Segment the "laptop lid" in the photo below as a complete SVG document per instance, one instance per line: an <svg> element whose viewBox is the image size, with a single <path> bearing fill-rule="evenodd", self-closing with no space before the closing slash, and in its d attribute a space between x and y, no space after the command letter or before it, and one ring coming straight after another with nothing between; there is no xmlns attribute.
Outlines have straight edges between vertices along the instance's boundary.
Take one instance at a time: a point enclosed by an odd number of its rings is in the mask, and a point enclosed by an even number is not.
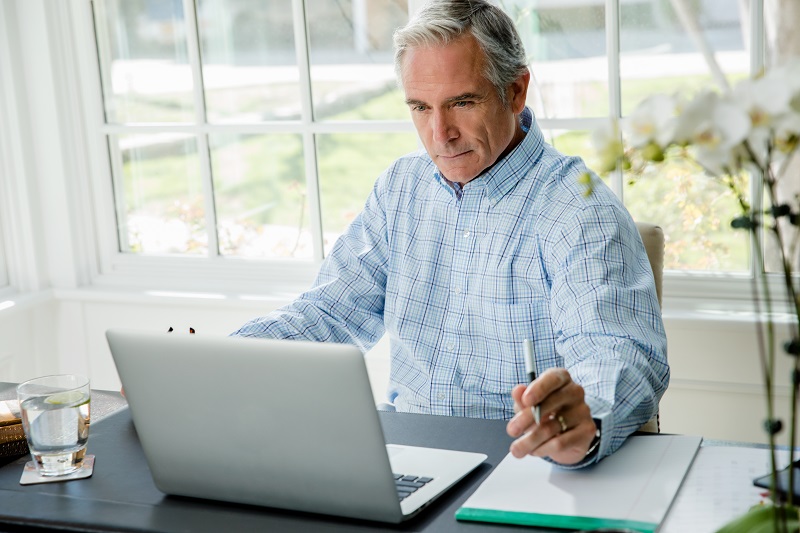
<svg viewBox="0 0 800 533"><path fill-rule="evenodd" d="M396 523L414 514L487 458L482 454L391 445L386 447L363 356L353 345L292 341L158 333L111 329L106 334L141 444L157 488L166 493ZM430 477L434 480L400 502L392 471Z"/></svg>

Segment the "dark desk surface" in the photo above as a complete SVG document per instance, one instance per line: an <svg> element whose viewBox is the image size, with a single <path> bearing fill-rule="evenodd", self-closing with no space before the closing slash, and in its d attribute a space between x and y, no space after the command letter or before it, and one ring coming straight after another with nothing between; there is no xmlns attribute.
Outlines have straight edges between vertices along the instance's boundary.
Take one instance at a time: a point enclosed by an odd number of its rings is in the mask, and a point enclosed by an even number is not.
<svg viewBox="0 0 800 533"><path fill-rule="evenodd" d="M170 532L237 532L255 531L306 532L396 531L473 532L514 531L516 527L455 521L454 512L507 454L511 440L505 433L505 421L471 419L398 413L380 413L387 442L482 452L489 456L485 463L414 518L400 525L392 525L218 502L167 496L157 490L153 482L127 409L117 393L95 391L93 398L93 418L87 452L96 456L94 473L91 478L67 482L21 486L18 482L28 455L0 468L0 531L145 531ZM0 399L13 396L13 385L0 383ZM118 410L96 422L98 411L114 409ZM224 453L224 432L220 432L220 449Z"/></svg>

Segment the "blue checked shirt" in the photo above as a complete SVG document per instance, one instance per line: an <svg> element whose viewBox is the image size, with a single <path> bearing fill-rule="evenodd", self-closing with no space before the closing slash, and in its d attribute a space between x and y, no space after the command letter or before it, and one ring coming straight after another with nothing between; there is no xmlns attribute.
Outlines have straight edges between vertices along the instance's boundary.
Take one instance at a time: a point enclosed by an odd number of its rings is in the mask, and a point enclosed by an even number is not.
<svg viewBox="0 0 800 533"><path fill-rule="evenodd" d="M510 390L514 385L527 382L523 353L523 339L533 339L537 375L552 367L565 367L584 389L593 417L601 422L603 431L597 458L608 455L655 413L669 380L665 335L650 266L635 224L616 196L598 179L589 197L577 179L586 170L580 158L563 156L546 143L528 108L520 115L527 136L512 152L462 188L444 180L424 150L398 159L378 178L364 208L326 258L314 286L289 305L246 324L233 335L353 343L366 352L386 333L390 336L391 360L388 400L400 411L483 418L510 418L514 413Z"/></svg>

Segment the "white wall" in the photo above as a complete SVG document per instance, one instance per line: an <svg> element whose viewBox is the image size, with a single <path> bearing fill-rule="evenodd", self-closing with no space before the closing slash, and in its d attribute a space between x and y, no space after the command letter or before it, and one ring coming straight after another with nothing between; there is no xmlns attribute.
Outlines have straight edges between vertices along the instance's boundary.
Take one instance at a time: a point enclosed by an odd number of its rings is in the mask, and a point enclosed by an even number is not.
<svg viewBox="0 0 800 533"><path fill-rule="evenodd" d="M0 381L17 381L26 376L35 376L49 373L55 367L58 351L56 331L51 328L55 322L55 303L50 295L45 293L29 296L20 302L0 299Z"/></svg>

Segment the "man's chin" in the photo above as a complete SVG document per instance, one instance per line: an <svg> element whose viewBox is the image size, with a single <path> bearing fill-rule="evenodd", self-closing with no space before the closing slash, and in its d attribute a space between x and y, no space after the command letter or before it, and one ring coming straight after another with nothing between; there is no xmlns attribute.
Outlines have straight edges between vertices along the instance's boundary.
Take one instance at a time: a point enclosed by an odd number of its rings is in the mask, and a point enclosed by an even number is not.
<svg viewBox="0 0 800 533"><path fill-rule="evenodd" d="M448 181L461 184L462 186L477 177L478 173L473 172L473 171L461 168L454 169L440 168L440 172L445 176Z"/></svg>

